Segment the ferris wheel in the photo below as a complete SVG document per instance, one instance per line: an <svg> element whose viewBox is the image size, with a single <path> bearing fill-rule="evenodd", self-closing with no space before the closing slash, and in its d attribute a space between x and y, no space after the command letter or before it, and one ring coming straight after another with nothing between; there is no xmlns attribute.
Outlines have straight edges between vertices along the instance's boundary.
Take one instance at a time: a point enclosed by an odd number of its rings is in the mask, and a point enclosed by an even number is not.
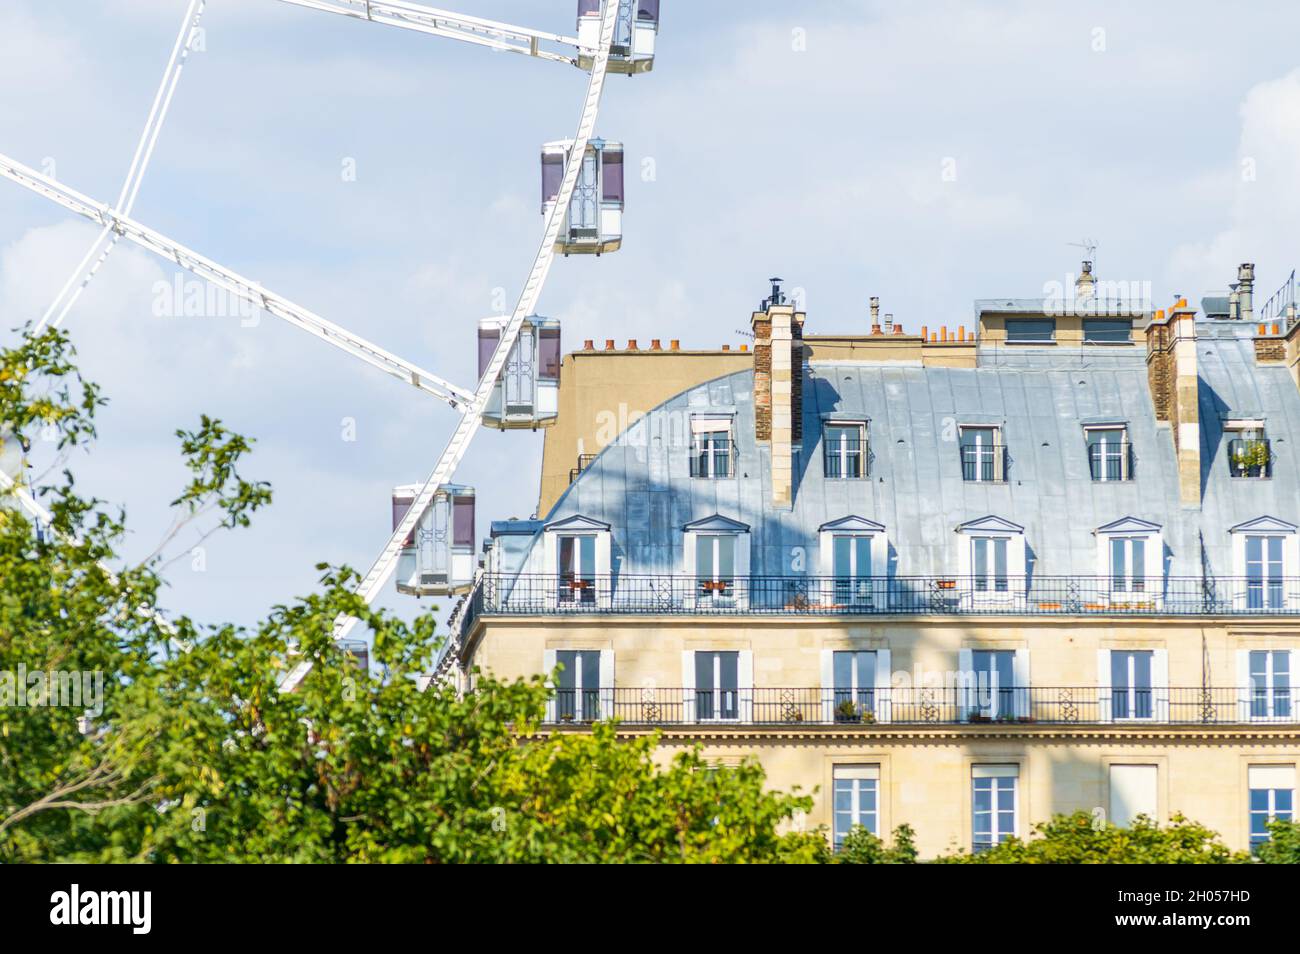
<svg viewBox="0 0 1300 954"><path fill-rule="evenodd" d="M478 322L478 382L459 387L131 218L130 214L191 49L195 44L207 0L190 0L119 198L113 206L93 199L1 153L0 174L100 225L102 229L33 330L62 324L81 293L124 237L233 295L453 407L461 416L426 481L395 490L392 534L358 584L356 593L371 604L396 573L399 592L438 595L462 592L473 578L473 490L450 483L480 426L534 429L555 420L559 354L559 323L534 313L555 255L612 253L622 244L623 144L596 138L595 127L607 73L638 74L652 70L659 22L659 0L577 0L576 37L549 33L397 0L275 0L280 2L575 67L589 75L573 137L544 144L541 151L542 210L545 223L538 249L512 312ZM21 484L21 471L0 468L0 482L41 526L49 526L50 515ZM357 621L343 616L335 623L335 638L344 640ZM291 689L308 671L302 664L284 680Z"/></svg>

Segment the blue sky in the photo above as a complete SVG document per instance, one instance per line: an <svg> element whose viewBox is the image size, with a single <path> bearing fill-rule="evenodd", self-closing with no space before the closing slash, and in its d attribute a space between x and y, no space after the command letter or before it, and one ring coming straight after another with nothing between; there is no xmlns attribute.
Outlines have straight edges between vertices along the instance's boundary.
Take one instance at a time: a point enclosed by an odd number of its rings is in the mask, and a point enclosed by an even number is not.
<svg viewBox="0 0 1300 954"><path fill-rule="evenodd" d="M1300 8L1279 3L1238 12L1220 4L734 3L666 1L654 73L610 79L597 132L624 141L634 173L652 160L653 179L629 174L624 247L614 255L557 261L539 310L563 320L566 349L588 338L680 338L688 348L735 342L773 273L804 290L810 332L864 329L870 294L907 327L970 324L973 298L1033 295L1077 268L1081 238L1098 238L1101 279L1150 282L1156 304L1225 287L1240 261L1255 260L1261 301L1296 264L1289 228L1300 214L1300 77L1279 38L1300 36ZM513 303L539 235L538 144L571 135L586 80L579 71L262 0L209 0L204 52L192 55L134 214L140 220L455 382L473 383L475 321ZM70 461L85 489L128 508L131 556L148 554L167 526L167 504L184 480L173 432L208 412L259 441L247 471L274 483L277 504L249 530L210 540L201 573L186 559L171 567L168 606L204 619L246 622L313 583L318 560L366 566L387 537L389 489L425 477L455 420L450 409L269 317L248 328L236 317L163 318L153 313L155 283L174 280L175 266L123 245L67 319L83 368L111 397L94 453ZM0 150L104 201L116 197L185 6L184 0L7 0L0 12ZM8 329L42 312L93 235L93 228L15 185L0 181L0 306ZM479 520L529 515L536 502L541 436L482 432L456 479L479 488ZM573 2L461 0L456 10L571 33ZM384 604L409 614L415 604L393 595ZM345 419L355 420L356 441L344 441ZM355 182L340 173L354 159Z"/></svg>

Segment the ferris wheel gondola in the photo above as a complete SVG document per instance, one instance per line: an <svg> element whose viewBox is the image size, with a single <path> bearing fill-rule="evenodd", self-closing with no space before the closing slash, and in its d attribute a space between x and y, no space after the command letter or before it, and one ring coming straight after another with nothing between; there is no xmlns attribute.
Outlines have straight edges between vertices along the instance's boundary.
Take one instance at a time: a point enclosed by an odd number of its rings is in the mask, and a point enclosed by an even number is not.
<svg viewBox="0 0 1300 954"><path fill-rule="evenodd" d="M160 255L236 296L453 406L461 416L427 481L400 488L395 496L392 535L357 587L357 594L371 603L396 572L399 591L435 594L462 592L474 574L474 492L451 481L479 426L485 422L504 429L541 426L555 418L554 387L558 378L558 322L533 314L556 251L613 251L621 241L622 185L622 146L593 138L606 71L637 73L651 68L659 5L645 0L583 0L579 7L579 38L541 32L395 0L281 0L295 5L574 65L590 73L575 136L556 145L563 157L549 163L549 193L544 199L545 226L539 248L511 315L489 321L490 334L480 337L479 380L474 388L460 388L132 219L128 213L145 163L135 162L117 206L100 203L12 159L0 154L0 174L101 225L112 246L122 237ZM146 131L148 159L171 97L203 0L192 0L160 97ZM0 474L17 500L40 521L43 511L19 484ZM356 619L339 618L335 638L346 641ZM301 663L282 684L291 689L310 667ZM87 274L87 282L108 255L104 252ZM77 267L80 274L93 255Z"/></svg>

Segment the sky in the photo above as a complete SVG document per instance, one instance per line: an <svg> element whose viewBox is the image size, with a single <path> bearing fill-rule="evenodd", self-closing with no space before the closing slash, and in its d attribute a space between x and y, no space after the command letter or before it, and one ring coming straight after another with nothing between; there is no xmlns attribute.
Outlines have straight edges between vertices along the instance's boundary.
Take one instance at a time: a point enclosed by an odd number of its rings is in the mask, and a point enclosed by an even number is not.
<svg viewBox="0 0 1300 954"><path fill-rule="evenodd" d="M624 142L629 164L623 247L613 255L557 259L537 311L561 319L566 351L590 339L681 339L684 348L736 344L774 274L803 300L809 334L867 330L870 295L907 328L972 325L974 299L1035 296L1077 272L1083 239L1096 240L1100 280L1149 284L1155 306L1227 288L1240 261L1257 263L1257 303L1282 284L1297 262L1291 227L1300 216L1300 71L1281 38L1300 35L1300 8L1293 4L1143 3L664 2L654 72L608 79L597 134ZM189 59L133 217L455 383L474 384L476 320L512 308L541 234L538 146L573 134L587 80L579 70L265 0L208 0L203 48ZM450 408L275 319L218 307L189 315L161 315L159 286L195 293L176 266L123 242L66 320L82 369L109 397L94 448L67 461L83 490L125 508L131 529L124 556L140 560L154 549L170 522L169 504L186 480L175 433L209 414L258 441L244 471L272 483L276 502L247 529L208 538L200 560L187 555L169 567L165 608L208 622L254 623L271 606L312 590L320 561L366 568L389 536L391 486L425 479L456 420ZM116 199L186 5L184 0L6 0L0 7L0 150L103 202ZM95 234L94 227L9 181L0 179L0 308L5 336L45 310ZM478 522L532 514L537 498L542 436L481 430L455 481L477 488ZM574 1L439 0L461 12L571 34ZM389 593L381 604L408 617L431 606Z"/></svg>

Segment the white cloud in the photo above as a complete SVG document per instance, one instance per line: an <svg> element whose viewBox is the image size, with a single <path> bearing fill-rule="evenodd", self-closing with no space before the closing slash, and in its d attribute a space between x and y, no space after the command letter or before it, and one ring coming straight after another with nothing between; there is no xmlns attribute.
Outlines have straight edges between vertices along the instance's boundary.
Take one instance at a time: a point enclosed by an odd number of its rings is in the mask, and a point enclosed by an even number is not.
<svg viewBox="0 0 1300 954"><path fill-rule="evenodd" d="M1171 253L1169 272L1173 285L1203 286L1208 277L1223 287L1235 279L1237 264L1244 262L1257 263L1257 304L1295 267L1298 250L1293 223L1300 219L1300 179L1295 174L1300 165L1300 68L1279 78L1260 83L1249 90L1240 107L1241 128L1234 167L1222 177L1234 182L1224 228L1206 240L1183 243Z"/></svg>

